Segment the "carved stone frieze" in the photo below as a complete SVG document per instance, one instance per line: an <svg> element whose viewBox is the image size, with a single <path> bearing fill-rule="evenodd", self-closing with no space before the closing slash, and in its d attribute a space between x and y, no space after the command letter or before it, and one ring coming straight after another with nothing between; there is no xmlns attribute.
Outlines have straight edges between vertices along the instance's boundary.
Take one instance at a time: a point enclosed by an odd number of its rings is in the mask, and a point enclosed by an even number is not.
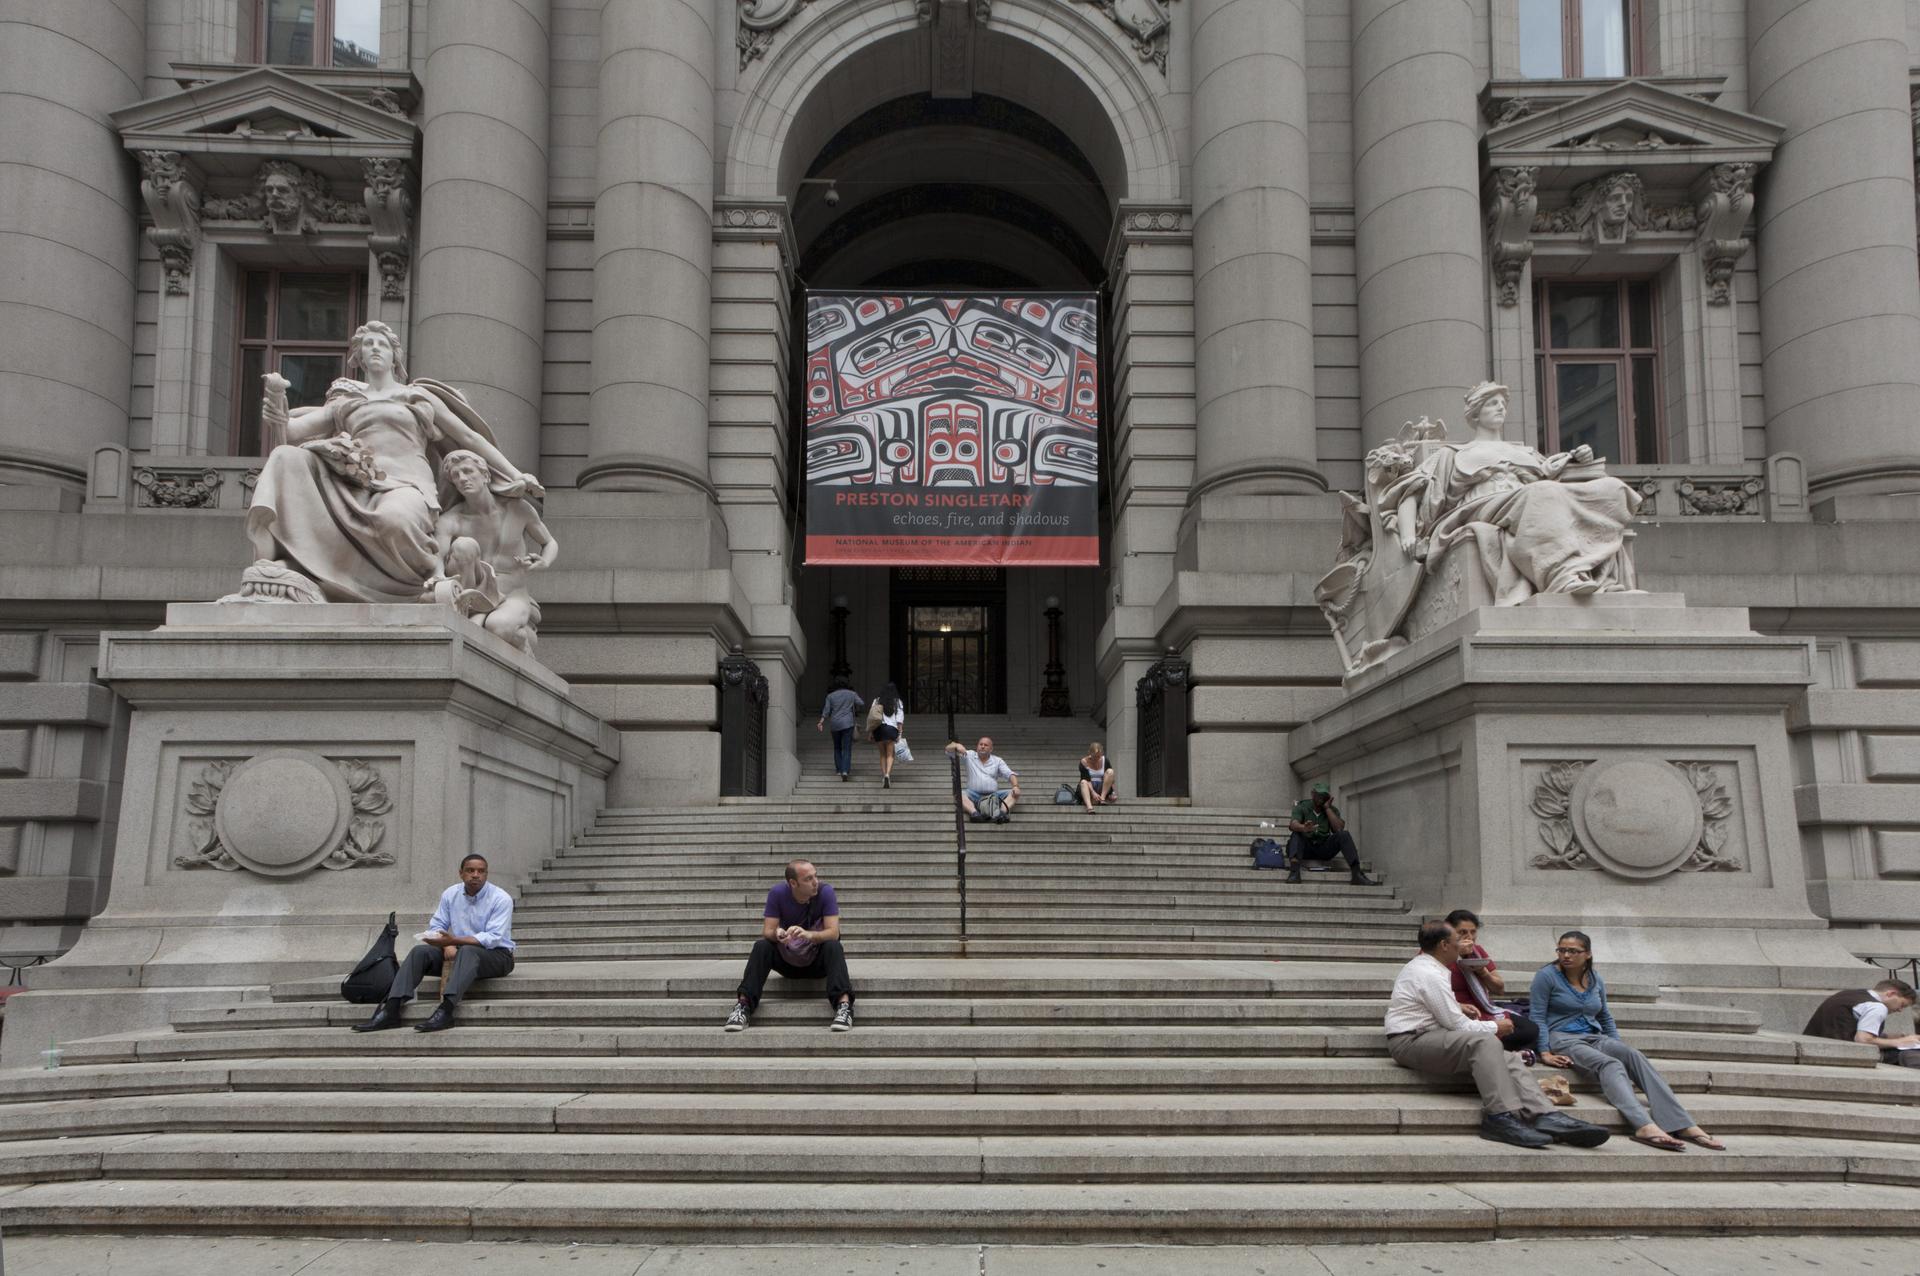
<svg viewBox="0 0 1920 1276"><path fill-rule="evenodd" d="M292 238L318 230L324 225L368 225L371 218L366 208L333 197L328 179L289 160L268 159L256 171L253 191L204 201L201 214L211 221L259 221L275 236Z"/></svg>
<svg viewBox="0 0 1920 1276"><path fill-rule="evenodd" d="M410 266L413 213L411 166L404 160L389 158L368 158L361 161L365 178L364 202L371 225L368 246L375 256L382 282L382 297L387 300L404 300Z"/></svg>
<svg viewBox="0 0 1920 1276"><path fill-rule="evenodd" d="M316 868L336 870L394 864L394 854L382 848L386 829L382 817L394 809L385 780L372 764L359 759L331 760L302 749L270 749L249 759L220 759L206 763L189 787L184 805L192 849L173 858L175 868L245 871L272 878L293 876Z"/></svg>
<svg viewBox="0 0 1920 1276"><path fill-rule="evenodd" d="M218 507L222 475L216 469L168 470L142 467L133 470L132 481L141 494L136 503L139 508L212 509Z"/></svg>
<svg viewBox="0 0 1920 1276"><path fill-rule="evenodd" d="M1567 206L1537 213L1532 226L1534 233L1560 233L1579 232L1586 243L1597 246L1622 245L1642 231L1679 231L1695 229L1699 212L1689 205L1651 206L1646 202L1643 178L1631 170L1620 170L1600 176L1573 189Z"/></svg>
<svg viewBox="0 0 1920 1276"><path fill-rule="evenodd" d="M1710 304L1724 306L1731 303L1731 279L1742 257L1751 245L1743 233L1754 207L1753 182L1758 167L1751 163L1728 163L1714 166L1706 175L1696 212L1699 234L1698 243Z"/></svg>
<svg viewBox="0 0 1920 1276"><path fill-rule="evenodd" d="M143 150L136 152L142 175L141 194L154 225L145 233L160 255L165 277L165 291L171 295L187 294L194 256L199 240L203 180L192 162L176 150Z"/></svg>
<svg viewBox="0 0 1920 1276"><path fill-rule="evenodd" d="M1689 761L1669 761L1647 755L1631 755L1599 762L1571 760L1548 763L1538 779L1529 804L1538 838L1546 849L1530 859L1533 868L1604 871L1630 880L1652 880L1677 872L1744 871L1744 862L1726 850L1734 801L1714 764Z"/></svg>
<svg viewBox="0 0 1920 1276"><path fill-rule="evenodd" d="M1487 217L1488 258L1494 277L1499 305L1509 307L1517 306L1519 285L1534 250L1531 235L1538 207L1536 166L1517 166L1495 169Z"/></svg>
<svg viewBox="0 0 1920 1276"><path fill-rule="evenodd" d="M762 58L773 43L779 30L805 7L811 0L740 0L737 15L736 43L740 69L744 70L752 61Z"/></svg>
<svg viewBox="0 0 1920 1276"><path fill-rule="evenodd" d="M1676 486L1683 515L1758 515L1760 511L1759 497L1764 490L1764 481L1757 476L1741 480L1714 481L1690 478L1684 479Z"/></svg>

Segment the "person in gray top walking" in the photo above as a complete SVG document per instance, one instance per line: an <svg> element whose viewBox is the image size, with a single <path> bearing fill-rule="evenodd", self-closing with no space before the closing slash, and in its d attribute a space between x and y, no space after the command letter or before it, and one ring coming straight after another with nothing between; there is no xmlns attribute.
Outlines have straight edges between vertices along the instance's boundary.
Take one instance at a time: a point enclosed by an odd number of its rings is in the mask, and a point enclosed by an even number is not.
<svg viewBox="0 0 1920 1276"><path fill-rule="evenodd" d="M850 689L848 678L838 675L833 680L816 726L818 730L832 731L835 770L843 782L850 779L853 734L857 715L864 706L864 699Z"/></svg>

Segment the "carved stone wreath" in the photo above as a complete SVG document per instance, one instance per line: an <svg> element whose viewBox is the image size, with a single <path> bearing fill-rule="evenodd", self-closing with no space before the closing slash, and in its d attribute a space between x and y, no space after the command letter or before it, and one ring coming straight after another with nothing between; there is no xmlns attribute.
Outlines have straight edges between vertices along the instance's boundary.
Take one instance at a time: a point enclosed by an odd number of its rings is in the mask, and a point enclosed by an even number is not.
<svg viewBox="0 0 1920 1276"><path fill-rule="evenodd" d="M205 765L190 786L184 805L194 849L172 860L181 869L247 870L266 877L288 877L316 868L335 870L394 864L394 855L382 847L386 829L380 817L391 812L393 805L384 779L373 765L356 759L334 761L300 749L272 749L245 760L216 760Z"/></svg>
<svg viewBox="0 0 1920 1276"><path fill-rule="evenodd" d="M141 505L153 508L210 509L217 507L222 478L220 472L212 469L190 470L159 470L141 466L133 471L132 478L134 485L142 491Z"/></svg>
<svg viewBox="0 0 1920 1276"><path fill-rule="evenodd" d="M1551 764L1538 781L1530 805L1545 852L1532 856L1531 865L1540 869L1603 870L1629 879L1648 880L1676 872L1743 871L1746 865L1736 856L1724 853L1733 801L1715 765L1635 755L1599 763L1564 761Z"/></svg>

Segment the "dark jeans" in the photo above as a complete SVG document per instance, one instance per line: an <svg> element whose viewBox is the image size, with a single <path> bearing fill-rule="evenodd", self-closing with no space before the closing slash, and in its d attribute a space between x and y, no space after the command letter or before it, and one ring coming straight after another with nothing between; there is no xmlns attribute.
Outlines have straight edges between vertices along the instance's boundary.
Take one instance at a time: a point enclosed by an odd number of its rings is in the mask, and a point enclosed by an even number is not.
<svg viewBox="0 0 1920 1276"><path fill-rule="evenodd" d="M445 982L443 1000L456 1005L467 990L476 980L505 976L514 968L513 950L502 948L484 948L477 945L463 945L457 949L452 971ZM388 994L390 1000L410 1000L424 976L440 973L445 962L441 948L417 943L399 967Z"/></svg>
<svg viewBox="0 0 1920 1276"><path fill-rule="evenodd" d="M1291 833L1288 840L1286 854L1289 861L1296 863L1303 859L1321 861L1333 859L1336 855L1343 857L1351 870L1358 871L1359 863L1357 848L1351 835L1344 830L1319 839L1313 839L1297 832Z"/></svg>
<svg viewBox="0 0 1920 1276"><path fill-rule="evenodd" d="M826 995L830 1005L836 1007L843 996L852 1002L853 994L843 947L839 940L822 941L813 962L804 966L796 966L787 961L774 941L762 938L756 940L750 953L737 995L745 1000L750 1010L757 1008L769 973L774 971L789 979L826 979Z"/></svg>
<svg viewBox="0 0 1920 1276"><path fill-rule="evenodd" d="M850 726L843 729L835 729L831 731L834 755L834 765L836 773L844 775L850 773L854 729Z"/></svg>

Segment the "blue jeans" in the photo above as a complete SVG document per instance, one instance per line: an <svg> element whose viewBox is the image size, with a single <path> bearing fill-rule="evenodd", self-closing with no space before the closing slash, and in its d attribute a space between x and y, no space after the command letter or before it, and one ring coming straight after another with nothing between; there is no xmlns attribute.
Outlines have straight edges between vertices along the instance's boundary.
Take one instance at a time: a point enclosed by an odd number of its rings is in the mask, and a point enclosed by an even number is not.
<svg viewBox="0 0 1920 1276"><path fill-rule="evenodd" d="M834 753L834 765L836 773L844 775L850 773L852 751L853 726L842 729L833 729L831 733Z"/></svg>

